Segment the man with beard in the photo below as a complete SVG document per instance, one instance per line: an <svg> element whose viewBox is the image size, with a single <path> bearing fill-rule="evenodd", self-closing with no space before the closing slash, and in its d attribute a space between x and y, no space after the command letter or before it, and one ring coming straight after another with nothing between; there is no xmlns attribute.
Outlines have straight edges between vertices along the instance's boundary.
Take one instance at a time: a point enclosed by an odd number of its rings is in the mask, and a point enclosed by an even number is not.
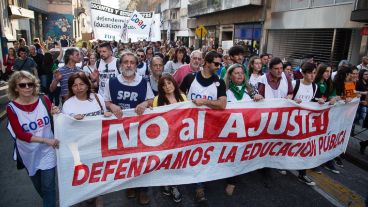
<svg viewBox="0 0 368 207"><path fill-rule="evenodd" d="M112 56L113 52L110 44L108 43L103 43L99 45L99 51L100 59L96 61L96 70L98 70L91 73L91 78L93 82L98 81L98 84L99 88L98 93L102 96L104 96L105 87L107 83L110 78L118 76L120 72L119 69L119 63L118 59Z"/></svg>
<svg viewBox="0 0 368 207"><path fill-rule="evenodd" d="M149 72L148 65L146 61L146 57L145 53L143 49L138 49L136 52L136 53L138 57L137 71L139 75L146 77L148 76Z"/></svg>
<svg viewBox="0 0 368 207"><path fill-rule="evenodd" d="M154 95L151 88L149 83L142 76L137 73L137 68L138 58L132 53L128 52L123 54L120 60L120 64L121 74L116 77L113 77L108 80L105 89L104 95L104 99L106 103L106 107L118 118L123 117L123 113L122 109L128 109L135 108L135 112L139 115L143 114L146 108L152 105ZM136 188L134 189L127 189L127 194L128 198L132 198L136 197L136 193L138 193L138 199L140 204L143 205L149 204L150 200L147 194L147 188Z"/></svg>
<svg viewBox="0 0 368 207"><path fill-rule="evenodd" d="M193 73L199 71L202 63L203 58L202 57L202 52L198 51L200 50L196 50L192 52L190 56L190 63L188 64L183 65L178 68L173 75L174 78L178 84L179 85L180 85L184 78L184 77L190 73Z"/></svg>
<svg viewBox="0 0 368 207"><path fill-rule="evenodd" d="M163 60L161 57L155 56L154 58L153 56L150 66L150 74L151 74L148 78L148 82L150 83L152 90L155 96L158 94L158 82L160 78L162 75L164 69Z"/></svg>

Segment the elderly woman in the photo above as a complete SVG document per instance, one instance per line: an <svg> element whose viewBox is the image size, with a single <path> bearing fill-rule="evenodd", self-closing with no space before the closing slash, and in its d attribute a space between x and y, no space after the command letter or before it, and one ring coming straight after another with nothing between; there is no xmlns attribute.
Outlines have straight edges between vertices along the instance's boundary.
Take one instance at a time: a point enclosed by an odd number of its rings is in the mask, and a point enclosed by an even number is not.
<svg viewBox="0 0 368 207"><path fill-rule="evenodd" d="M225 81L227 88L227 98L228 102L249 101L253 100L256 101L262 100L264 98L258 94L248 82L244 71L244 66L240 64L234 64L229 67L225 76ZM225 191L228 196L232 196L235 188L235 184L237 183L237 176L226 179L227 185Z"/></svg>
<svg viewBox="0 0 368 207"><path fill-rule="evenodd" d="M8 96L10 101L6 109L9 122L8 128L15 141L15 148L17 156L17 165L18 169L26 168L33 184L39 194L43 200L43 206L56 206L55 168L56 166L56 154L55 150L59 145L59 141L53 137L52 120L51 114L58 113L58 107L53 107L47 96L43 96L39 95L40 84L37 78L27 71L16 71L10 78L8 84Z"/></svg>
<svg viewBox="0 0 368 207"><path fill-rule="evenodd" d="M232 64L228 69L225 78L225 82L228 90L227 91L227 98L228 102L245 101L249 101L251 100L258 101L264 98L256 92L248 82L245 75L244 68L241 64Z"/></svg>

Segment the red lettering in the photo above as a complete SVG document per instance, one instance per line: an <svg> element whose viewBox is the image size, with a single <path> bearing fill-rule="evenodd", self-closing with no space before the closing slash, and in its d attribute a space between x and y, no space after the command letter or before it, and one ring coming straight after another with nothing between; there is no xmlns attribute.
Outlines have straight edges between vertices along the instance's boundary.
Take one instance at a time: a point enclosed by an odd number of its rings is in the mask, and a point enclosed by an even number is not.
<svg viewBox="0 0 368 207"><path fill-rule="evenodd" d="M81 185L87 181L89 176L89 169L87 165L83 164L82 164L74 167L74 173L73 177L72 186L76 186ZM82 173L83 173L81 178L78 178L81 172Z"/></svg>
<svg viewBox="0 0 368 207"><path fill-rule="evenodd" d="M91 173L89 181L89 183L92 183L99 182L100 178L101 177L96 177L101 174L102 170L103 169L99 169L97 168L102 168L103 164L103 162L96 162L98 163L93 163L91 169Z"/></svg>
<svg viewBox="0 0 368 207"><path fill-rule="evenodd" d="M116 165L117 164L117 160L110 160L108 161L107 161L105 166L103 175L101 181L106 181L107 177L109 174L113 174L114 173L114 169L110 167L113 165Z"/></svg>
<svg viewBox="0 0 368 207"><path fill-rule="evenodd" d="M123 179L125 179L125 173L127 169L127 167L123 165L129 163L130 159L131 158L123 158L125 159L120 159L119 164L118 164L114 178L114 180Z"/></svg>

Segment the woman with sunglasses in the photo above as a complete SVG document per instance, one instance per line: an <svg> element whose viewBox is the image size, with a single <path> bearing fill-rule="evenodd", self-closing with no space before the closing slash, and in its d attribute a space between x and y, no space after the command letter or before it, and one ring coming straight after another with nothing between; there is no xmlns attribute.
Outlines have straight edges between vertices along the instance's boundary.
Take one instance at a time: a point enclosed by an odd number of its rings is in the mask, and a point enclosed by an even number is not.
<svg viewBox="0 0 368 207"><path fill-rule="evenodd" d="M8 128L15 141L15 151L17 155L17 166L19 170L25 167L36 190L43 200L43 206L56 206L56 193L55 178L56 156L55 148L59 148L59 141L54 138L52 127L52 119L51 114L60 112L57 107L53 106L47 96L39 96L40 85L38 79L33 75L26 71L16 71L10 78L8 84L8 96L10 101L7 107L7 116L9 121Z"/></svg>
<svg viewBox="0 0 368 207"><path fill-rule="evenodd" d="M158 94L154 99L153 103L153 107L155 107L167 105L187 101L185 94L181 93L178 85L174 78L170 75L164 75L159 79L158 86ZM174 202L180 202L182 197L182 196L177 186L164 186L163 189L163 194L168 196L172 196Z"/></svg>
<svg viewBox="0 0 368 207"><path fill-rule="evenodd" d="M253 100L255 101L259 101L263 99L262 95L257 94L257 91L253 89L253 88L247 81L245 73L244 66L240 64L232 64L228 69L225 76L225 81L227 89L227 102L249 101ZM235 184L237 183L237 176L226 179L227 185L225 188L225 192L228 196L232 196L235 188Z"/></svg>

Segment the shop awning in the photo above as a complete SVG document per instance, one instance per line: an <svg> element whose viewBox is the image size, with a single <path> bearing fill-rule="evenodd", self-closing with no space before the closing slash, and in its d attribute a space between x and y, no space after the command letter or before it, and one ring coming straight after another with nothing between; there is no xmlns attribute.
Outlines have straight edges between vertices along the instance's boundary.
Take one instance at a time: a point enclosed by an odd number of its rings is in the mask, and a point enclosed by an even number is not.
<svg viewBox="0 0 368 207"><path fill-rule="evenodd" d="M34 19L34 12L30 10L20 7L15 6L13 5L9 5L9 8L11 16L12 19L16 19L27 18Z"/></svg>

